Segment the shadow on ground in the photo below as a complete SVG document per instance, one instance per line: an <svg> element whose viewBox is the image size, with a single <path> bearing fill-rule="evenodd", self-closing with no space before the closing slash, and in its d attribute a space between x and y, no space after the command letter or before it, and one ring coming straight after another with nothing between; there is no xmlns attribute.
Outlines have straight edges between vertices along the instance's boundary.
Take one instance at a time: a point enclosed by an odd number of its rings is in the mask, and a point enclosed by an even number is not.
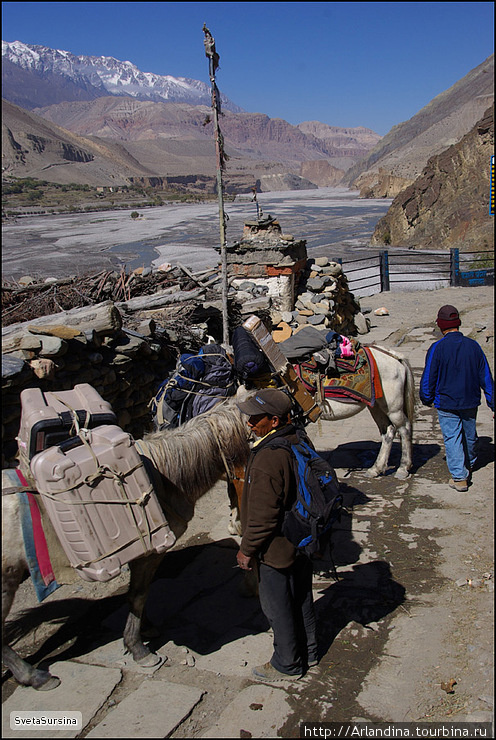
<svg viewBox="0 0 496 740"><path fill-rule="evenodd" d="M335 468L351 471L365 471L371 467L377 458L381 446L379 442L365 441L367 442L353 442L341 444L328 454L327 458ZM414 443L412 451L412 465L411 474L416 473L432 459L438 455L441 449L438 443ZM389 459L389 464L385 476L393 475L400 463L401 455L401 447L400 442L393 442ZM322 456L327 457L321 451Z"/></svg>
<svg viewBox="0 0 496 740"><path fill-rule="evenodd" d="M494 461L494 443L490 437L482 436L478 438L476 447L477 455L477 461L473 469L475 471L483 468Z"/></svg>
<svg viewBox="0 0 496 740"><path fill-rule="evenodd" d="M167 553L158 570L151 588L146 608L147 623L155 628L155 636L149 645L155 651L170 641L204 655L210 654L243 635L254 635L268 630L268 624L260 608L258 598L243 596L244 575L236 566L237 541L229 537L214 543L205 536L202 544L188 546ZM61 626L30 655L22 654L31 663L46 667L47 659L68 660L79 657L122 636L128 612L125 593L123 589L118 594L99 600L76 598L47 602L29 610L7 626L6 639L12 641L46 623ZM378 562L365 565L357 565L338 582L326 587L316 604L322 631L322 644L324 653L341 629L352 620L365 624L369 621L376 621L396 607L402 597L401 588L391 580L387 564ZM353 507L367 503L369 497L345 482L341 486L345 505L350 513L343 515L333 536L335 565L351 565L359 560L361 548L353 539L351 530ZM332 562L328 556L315 562L315 573L329 575Z"/></svg>
<svg viewBox="0 0 496 740"><path fill-rule="evenodd" d="M206 533L195 538L196 544L187 545L167 553L158 569L151 587L146 607L143 634L152 626L150 647L156 651L170 641L203 655L210 654L243 635L255 635L268 630L268 624L260 608L258 598L245 596L244 576L236 564L237 541L230 537L212 543ZM365 626L394 611L404 598L405 588L392 580L388 564L380 560L358 565L362 549L352 536L352 518L354 507L365 507L372 498L346 480L340 480L340 486L346 511L335 526L332 539L333 549L314 563L314 570L317 577L328 581L316 603L323 655L327 651L337 635L345 626L354 621ZM36 632L43 624L60 625L43 643L39 638L37 649L27 656L28 648L22 654L30 663L46 667L47 659L68 660L85 655L90 651L122 637L128 611L125 589L118 593L99 600L80 598L50 601L35 607L7 626L5 638L10 642L31 631ZM371 442L358 446L352 443L342 445L326 455L335 467L344 468L358 460L362 468L372 464L379 450L379 444ZM415 460L417 468L439 453L439 445L415 445ZM490 457L492 446L488 438L481 438L481 462ZM336 566L354 566L336 582L331 581ZM393 445L391 460L399 462L400 443Z"/></svg>
<svg viewBox="0 0 496 740"><path fill-rule="evenodd" d="M101 631L101 623L125 602L125 594L116 594L107 598L96 600L81 598L72 598L47 602L22 612L18 618L6 623L3 638L9 644L30 664L48 670L55 657L64 661L87 652L92 641ZM37 644L37 649L30 653L28 648L21 649L14 644L29 632L33 632L33 639ZM35 632L48 623L61 626L42 642ZM12 676L8 670L2 678L2 684Z"/></svg>
<svg viewBox="0 0 496 740"><path fill-rule="evenodd" d="M323 590L316 604L317 619L319 627L319 645L322 655L326 653L336 637L349 623L355 622L365 627L378 621L394 611L405 599L405 587L393 580L389 564L380 560L357 565L350 571L343 574L338 582L331 585Z"/></svg>

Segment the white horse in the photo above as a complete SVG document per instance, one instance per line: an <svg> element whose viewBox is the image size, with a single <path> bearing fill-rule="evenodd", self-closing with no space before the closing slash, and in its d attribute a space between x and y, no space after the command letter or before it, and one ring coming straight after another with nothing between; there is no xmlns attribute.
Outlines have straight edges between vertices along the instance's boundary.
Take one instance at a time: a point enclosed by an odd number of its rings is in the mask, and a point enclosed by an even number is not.
<svg viewBox="0 0 496 740"><path fill-rule="evenodd" d="M367 408L378 426L381 436L381 446L374 465L366 471L369 477L378 477L386 471L392 446L397 432L401 438L401 460L394 477L402 480L407 478L412 465L412 438L415 401L413 372L407 359L394 351L378 346L368 346L375 360L383 391L383 396L377 399L372 407L364 403L353 400L345 402L329 398L319 401L323 420L338 421L355 415ZM236 470L230 482L234 495L231 495L231 516L229 524L229 532L234 535L241 535L240 513L240 505L244 479L244 471L240 465ZM239 386L236 399L243 400L251 391L244 386Z"/></svg>
<svg viewBox="0 0 496 740"><path fill-rule="evenodd" d="M225 475L230 478L236 465L245 465L249 451L247 426L233 399L228 399L177 429L152 433L138 443L144 455L152 463L157 479L155 489L170 527L177 539L183 535L194 514L195 502ZM7 494L2 497L2 627L11 608L15 594L27 571L27 565L21 526L18 495ZM140 632L143 611L153 577L165 553L149 555L131 562L128 598L130 609L124 632L124 646L141 666L154 666L161 660L143 644ZM2 645L2 661L20 684L43 690L56 688L61 681L46 671L34 668L25 661L8 645Z"/></svg>
<svg viewBox="0 0 496 740"><path fill-rule="evenodd" d="M395 476L400 479L407 478L412 465L412 441L414 406L414 381L412 369L408 361L400 354L382 347L372 345L368 347L375 360L383 391L383 396L377 399L372 407L357 401L343 402L330 398L323 399L320 404L322 411L322 420L338 421L355 415L367 407L380 431L382 441L378 456L374 464L366 473L371 477L376 477L384 473L387 467L393 441L397 432L401 441L401 460Z"/></svg>

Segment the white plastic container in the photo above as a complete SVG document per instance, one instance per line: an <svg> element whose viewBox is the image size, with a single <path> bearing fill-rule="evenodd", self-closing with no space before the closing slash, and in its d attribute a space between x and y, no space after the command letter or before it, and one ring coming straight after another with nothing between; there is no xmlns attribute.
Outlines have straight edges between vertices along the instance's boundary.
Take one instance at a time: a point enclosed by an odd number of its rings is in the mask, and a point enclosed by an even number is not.
<svg viewBox="0 0 496 740"><path fill-rule="evenodd" d="M85 443L78 437L70 439L58 446L53 446L35 455L29 466L45 506L69 561L85 580L107 581L119 575L124 564L153 552L160 553L172 547L176 539L165 518L132 437L116 425L103 425L82 434L86 439Z"/></svg>
<svg viewBox="0 0 496 740"><path fill-rule="evenodd" d="M72 391L43 392L37 388L29 388L21 391L21 418L18 442L22 456L29 461L37 453L51 446L57 445L72 436L77 435L78 427L92 428L104 424L116 424L117 420L110 404L104 400L90 384L77 384Z"/></svg>

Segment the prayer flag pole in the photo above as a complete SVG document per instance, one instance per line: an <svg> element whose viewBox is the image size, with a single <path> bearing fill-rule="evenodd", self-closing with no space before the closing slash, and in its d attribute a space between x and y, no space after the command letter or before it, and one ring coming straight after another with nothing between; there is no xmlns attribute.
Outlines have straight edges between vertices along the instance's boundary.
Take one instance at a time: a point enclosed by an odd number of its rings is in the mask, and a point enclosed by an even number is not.
<svg viewBox="0 0 496 740"><path fill-rule="evenodd" d="M228 285L226 239L226 223L228 218L224 211L223 190L223 171L228 158L224 151L223 140L219 125L219 115L221 111L221 105L220 94L215 82L215 73L219 65L219 55L216 51L215 41L205 24L203 25L205 53L209 61L209 72L212 94L212 109L213 113L217 163L217 185L219 208L220 239L221 255L222 301L223 341L224 346L229 346L228 307Z"/></svg>

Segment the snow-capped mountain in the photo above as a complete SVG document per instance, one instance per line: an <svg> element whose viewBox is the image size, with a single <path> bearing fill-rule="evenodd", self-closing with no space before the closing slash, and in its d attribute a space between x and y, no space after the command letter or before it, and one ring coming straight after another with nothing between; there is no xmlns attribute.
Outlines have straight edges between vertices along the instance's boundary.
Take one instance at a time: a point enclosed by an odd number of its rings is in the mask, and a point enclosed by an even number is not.
<svg viewBox="0 0 496 740"><path fill-rule="evenodd" d="M22 70L23 80L31 74L53 84L62 84L67 95L69 88L75 97L65 99L78 99L82 94L86 100L106 95L119 96L130 96L140 100L148 100L156 102L174 102L210 106L211 102L210 86L200 81L186 78L143 72L130 61L121 61L112 57L75 55L67 51L53 49L43 46L25 44L19 41L9 42L2 41L2 61L7 63L7 74L4 73L4 96L16 102L13 95L9 93L10 88L15 86L15 69ZM241 108L222 95L223 108L236 112L242 112ZM59 101L33 100L31 107ZM79 92L73 91L75 85Z"/></svg>

